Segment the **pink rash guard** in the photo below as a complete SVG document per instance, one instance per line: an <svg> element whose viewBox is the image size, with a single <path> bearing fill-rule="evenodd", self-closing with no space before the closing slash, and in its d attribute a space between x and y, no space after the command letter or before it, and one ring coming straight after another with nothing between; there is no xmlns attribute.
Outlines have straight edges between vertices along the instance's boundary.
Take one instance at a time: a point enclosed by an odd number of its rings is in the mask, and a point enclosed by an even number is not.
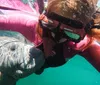
<svg viewBox="0 0 100 85"><path fill-rule="evenodd" d="M100 73L100 43L98 41L94 40L90 43L92 44L89 43L91 38L90 36L86 35L84 39L78 43L74 44L76 43L71 42L67 42L64 46L64 54L65 58L69 59L70 58L77 54L81 55L82 56L88 61L90 62L88 63L91 63ZM86 48L84 47L89 46Z"/></svg>

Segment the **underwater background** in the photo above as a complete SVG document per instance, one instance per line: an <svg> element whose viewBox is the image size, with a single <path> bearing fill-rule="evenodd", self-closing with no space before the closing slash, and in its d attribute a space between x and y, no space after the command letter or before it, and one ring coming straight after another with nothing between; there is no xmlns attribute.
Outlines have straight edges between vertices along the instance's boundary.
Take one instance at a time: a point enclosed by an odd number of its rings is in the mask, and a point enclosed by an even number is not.
<svg viewBox="0 0 100 85"><path fill-rule="evenodd" d="M100 85L100 73L86 60L81 56L80 55L76 55L71 59L64 65L59 67L53 68L49 68L45 69L43 73L41 75L37 75L33 74L27 77L22 79L17 82L17 85Z"/></svg>
<svg viewBox="0 0 100 85"><path fill-rule="evenodd" d="M40 75L33 74L25 78L20 79L17 83L17 85L100 85L100 73L86 60L81 56L80 55L76 55L71 59L64 65L59 67L53 68L49 68L45 69L43 73ZM100 0L99 0L98 5L100 8ZM26 0L22 0L26 3L27 3Z"/></svg>

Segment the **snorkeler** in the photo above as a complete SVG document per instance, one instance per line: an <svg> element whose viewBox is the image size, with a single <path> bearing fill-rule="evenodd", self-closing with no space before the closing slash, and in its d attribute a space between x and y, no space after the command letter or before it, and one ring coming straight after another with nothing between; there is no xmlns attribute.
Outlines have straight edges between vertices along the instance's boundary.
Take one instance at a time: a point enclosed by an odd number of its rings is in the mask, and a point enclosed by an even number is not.
<svg viewBox="0 0 100 85"><path fill-rule="evenodd" d="M98 0L85 0L85 2L81 2L84 0L79 1L79 2L76 0L74 0L78 2L78 5L75 9L75 5L76 5L74 1L70 2L71 0L69 1L65 0L65 2L61 0L58 2L54 2L57 0L50 1L52 0L50 0L48 4L47 12L46 15L49 19L48 20L50 24L44 23L43 21L42 25L45 29L46 27L46 26L51 24L53 26L52 29L55 25L58 26L59 26L59 29L63 30L64 34L64 38L66 36L67 41L66 39L64 46L64 54L67 59L71 57L73 57L73 55L78 54L82 56L88 60L100 73L100 12L95 12L95 8L97 1ZM50 31L54 33L54 28L52 31L51 28L48 28ZM52 20L54 23L54 24L50 23ZM58 25L56 24L55 23L55 22L57 23L58 20ZM55 16L57 17L52 17L52 15ZM93 2L92 4L89 2ZM59 10L61 9L60 8L62 9L64 10ZM87 4L88 6L85 5ZM55 9L58 8L59 8L59 9ZM49 4L50 2L50 6ZM81 4L83 3L83 5ZM72 11L71 9L72 7ZM81 11L80 9L81 7ZM76 10L77 8L77 12ZM65 10L66 9L68 10ZM80 12L82 13L79 13ZM63 19L65 20L62 20ZM78 21L75 21L76 20ZM60 26L59 25L60 24Z"/></svg>
<svg viewBox="0 0 100 85"><path fill-rule="evenodd" d="M59 62L61 62L61 60L57 59L59 57L55 57L54 54L59 54L59 52L62 54L62 59L64 58L67 60L74 56L74 55L78 54L82 56L88 60L99 72L100 70L100 51L99 53L100 48L100 44L98 43L100 40L99 33L99 29L98 29L100 24L97 23L100 22L100 12L98 15L96 12L96 6L97 0L62 0L57 1L55 0L49 0L48 2L48 6L46 11L44 14L40 15L40 20L38 28L38 34L43 38L44 50L46 56L50 58L47 60L47 62L50 66L52 64L50 63L56 62L56 64ZM62 46L60 50L58 53L57 51L56 52L54 48L57 44L58 46L62 45ZM50 61L50 59L51 56L50 57L48 55L54 55L53 56ZM64 54L63 56L62 52L63 50ZM95 17L92 16L94 15ZM43 31L43 35L42 33ZM57 47L55 48L57 49ZM54 59L55 61L53 61ZM64 61L63 62L64 64Z"/></svg>
<svg viewBox="0 0 100 85"><path fill-rule="evenodd" d="M95 0L86 1L88 0L85 1L81 0L68 0L70 1L66 0L60 0L56 2L56 0L49 0L48 2L48 6L45 13L40 15L39 25L37 29L38 29L38 32L41 38L42 37L43 39L45 55L50 55L50 51L52 56L52 49L53 45L56 45L60 43L64 43L68 42L76 44L77 43L78 43L83 40L86 34L86 32L85 28L88 23L92 20L92 16L95 12L96 10L95 6L96 7L97 0L93 1ZM70 48L73 46L67 46ZM43 35L42 33L43 30ZM51 41L52 43L49 42ZM51 48L50 46L51 44ZM91 2L93 3L90 3Z"/></svg>

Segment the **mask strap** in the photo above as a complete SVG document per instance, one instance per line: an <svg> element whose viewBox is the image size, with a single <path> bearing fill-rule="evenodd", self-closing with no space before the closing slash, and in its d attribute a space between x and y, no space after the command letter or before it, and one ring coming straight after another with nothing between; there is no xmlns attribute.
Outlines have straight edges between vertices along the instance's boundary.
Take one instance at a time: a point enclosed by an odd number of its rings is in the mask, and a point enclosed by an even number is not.
<svg viewBox="0 0 100 85"><path fill-rule="evenodd" d="M92 19L85 27L86 28L84 28L86 33L89 33L92 28L93 28L94 22Z"/></svg>

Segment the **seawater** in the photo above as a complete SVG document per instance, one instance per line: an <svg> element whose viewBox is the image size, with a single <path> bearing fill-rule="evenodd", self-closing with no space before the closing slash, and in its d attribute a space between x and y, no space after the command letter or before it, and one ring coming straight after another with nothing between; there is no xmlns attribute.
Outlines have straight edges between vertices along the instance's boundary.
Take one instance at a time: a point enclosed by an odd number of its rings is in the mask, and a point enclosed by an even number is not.
<svg viewBox="0 0 100 85"><path fill-rule="evenodd" d="M45 70L41 75L37 75L33 74L27 77L22 79L17 82L17 85L100 85L100 73L86 60L81 56L77 55L75 56L71 59L64 65L59 67L53 68L49 68L45 69Z"/></svg>

